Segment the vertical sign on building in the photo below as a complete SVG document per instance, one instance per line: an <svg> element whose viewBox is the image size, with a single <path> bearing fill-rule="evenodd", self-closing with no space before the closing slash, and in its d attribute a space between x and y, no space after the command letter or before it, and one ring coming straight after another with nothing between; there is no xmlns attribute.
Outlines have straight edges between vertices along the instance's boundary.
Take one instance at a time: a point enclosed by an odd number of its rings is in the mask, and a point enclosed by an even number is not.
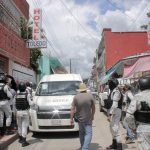
<svg viewBox="0 0 150 150"><path fill-rule="evenodd" d="M34 14L33 18L34 16L33 20L34 19L33 34L32 33L33 37L32 35L34 41L35 40L40 40L41 38L41 28L42 14L42 10L38 8L37 8L35 9L34 10Z"/></svg>
<svg viewBox="0 0 150 150"><path fill-rule="evenodd" d="M148 38L148 45L150 45L150 21L148 24L148 32L147 30Z"/></svg>
<svg viewBox="0 0 150 150"><path fill-rule="evenodd" d="M46 48L47 46L47 40L46 38L42 38L41 36L42 20L42 10L38 8L34 9L34 13L33 11L34 14L33 19L34 19L33 23L34 22L32 35L32 39L27 40L26 43L27 48Z"/></svg>

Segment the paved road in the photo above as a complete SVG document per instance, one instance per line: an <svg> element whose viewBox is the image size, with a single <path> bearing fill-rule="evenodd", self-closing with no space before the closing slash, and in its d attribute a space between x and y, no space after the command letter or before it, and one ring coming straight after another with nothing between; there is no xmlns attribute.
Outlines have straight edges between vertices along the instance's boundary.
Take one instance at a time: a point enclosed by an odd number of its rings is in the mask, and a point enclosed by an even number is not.
<svg viewBox="0 0 150 150"><path fill-rule="evenodd" d="M80 145L78 135L78 133L44 133L33 136L32 133L29 133L27 139L30 144L30 145L24 148L22 148L20 144L16 141L12 144L9 146L8 150L80 150ZM93 137L89 150L105 150L106 146L108 146L111 142L111 135L109 131L109 124L107 120L106 116L104 113L100 113L98 107L98 103L96 106L97 108L95 117L93 125ZM135 144L133 144L127 145L123 144L125 150L136 150ZM124 139L125 135L125 131L126 130L122 129L122 139Z"/></svg>

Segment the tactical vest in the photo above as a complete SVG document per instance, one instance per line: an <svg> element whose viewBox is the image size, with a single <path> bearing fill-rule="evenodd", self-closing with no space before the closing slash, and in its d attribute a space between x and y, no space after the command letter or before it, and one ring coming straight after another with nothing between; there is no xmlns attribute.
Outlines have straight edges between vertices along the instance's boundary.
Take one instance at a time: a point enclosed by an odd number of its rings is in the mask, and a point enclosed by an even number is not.
<svg viewBox="0 0 150 150"><path fill-rule="evenodd" d="M0 84L0 101L3 101L8 99L7 95L4 91L4 88L5 84Z"/></svg>
<svg viewBox="0 0 150 150"><path fill-rule="evenodd" d="M123 93L122 95L121 91L119 91L121 95L121 97L119 101L118 102L118 108L122 109L123 101Z"/></svg>
<svg viewBox="0 0 150 150"><path fill-rule="evenodd" d="M21 93L17 94L16 99L16 109L19 110L25 110L29 109L29 104L27 100L27 93L25 92L19 92Z"/></svg>
<svg viewBox="0 0 150 150"><path fill-rule="evenodd" d="M139 110L135 112L135 116L134 114L136 121L137 121L141 123L146 123L150 124L150 106L149 108L148 104L145 103L147 102L141 102L141 108L140 112Z"/></svg>

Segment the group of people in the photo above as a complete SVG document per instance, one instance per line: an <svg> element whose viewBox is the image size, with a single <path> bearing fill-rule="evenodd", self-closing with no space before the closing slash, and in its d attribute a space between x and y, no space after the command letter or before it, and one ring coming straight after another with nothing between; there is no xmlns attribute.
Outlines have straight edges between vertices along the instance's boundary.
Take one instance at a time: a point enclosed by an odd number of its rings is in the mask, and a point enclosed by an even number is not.
<svg viewBox="0 0 150 150"><path fill-rule="evenodd" d="M139 92L137 93L132 93L131 86L127 85L126 85L122 88L123 87L120 88L118 80L115 78L110 79L108 82L109 87L110 91L109 96L109 101L110 108L108 111L108 120L110 123L110 130L112 137L112 144L105 149L111 150L112 149L121 150L123 149L122 145L122 141L120 129L120 123L122 115L123 109L122 111L123 107L125 111L125 116L123 120L123 125L124 127L127 131L126 144L132 143L136 138L137 140L137 149L140 150L150 150L150 77L142 77L138 80ZM79 92L74 98L72 103L71 114L71 119L70 121L72 125L76 119L79 125L79 135L81 147L82 150L88 150L88 148L92 138L92 122L94 118L95 110L95 106L94 99L91 93L87 92L86 85L82 82L79 87Z"/></svg>
<svg viewBox="0 0 150 150"><path fill-rule="evenodd" d="M14 127L18 129L19 139L19 143L23 144L22 145L22 147L26 146L30 145L29 144L26 140L29 124L29 111L30 105L34 105L32 99L32 90L31 85L29 82L25 83L26 82L20 82L17 87L17 85L15 82L15 81L12 76L6 74L2 72L0 74L0 134L1 138L3 135L9 135L14 134L14 130L13 129ZM13 123L13 128L12 125L12 121Z"/></svg>
<svg viewBox="0 0 150 150"><path fill-rule="evenodd" d="M108 81L108 83L110 91L110 100L112 100L112 104L109 110L108 116L108 120L110 123L110 130L113 138L112 143L107 149L113 149L122 150L122 142L120 128L120 120L122 120L124 128L126 129L127 133L126 139L125 143L128 144L135 142L135 139L137 139L137 149L142 150L150 150L150 121L149 116L150 118L150 98L149 100L150 94L150 77L140 77L137 83L140 90L136 93L132 92L132 86L128 84L129 85L124 85L123 87L119 86L119 82L116 78L112 78L112 79ZM124 115L123 120L122 119L122 115L123 117ZM121 113L125 112L125 114Z"/></svg>

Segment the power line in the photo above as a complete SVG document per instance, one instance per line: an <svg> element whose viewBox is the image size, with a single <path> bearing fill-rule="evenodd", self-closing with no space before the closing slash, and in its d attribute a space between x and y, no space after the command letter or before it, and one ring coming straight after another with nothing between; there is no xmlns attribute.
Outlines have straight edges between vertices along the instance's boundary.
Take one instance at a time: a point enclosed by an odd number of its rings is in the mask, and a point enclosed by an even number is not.
<svg viewBox="0 0 150 150"><path fill-rule="evenodd" d="M41 32L46 39L48 43L52 48L53 50L56 54L57 55L58 55L57 51L55 49L52 44L47 38L44 34L44 33ZM36 2L35 4L33 1L34 0L32 0L33 4L37 6L38 7L39 7ZM62 61L59 57L60 64L61 63L63 65ZM34 22L35 22L31 14L30 15ZM40 31L42 30L38 27L40 30ZM46 28L46 25L45 26ZM49 56L48 55L48 57L49 57ZM65 66L63 66L63 67L64 67Z"/></svg>
<svg viewBox="0 0 150 150"><path fill-rule="evenodd" d="M113 4L110 0L106 0L109 4L115 8L116 8L120 10L120 8ZM131 19L131 21L133 21L134 23L135 19L125 13L121 11L124 15Z"/></svg>
<svg viewBox="0 0 150 150"><path fill-rule="evenodd" d="M85 28L80 22L73 14L71 11L62 0L59 0L66 9L75 20L87 34L93 39L97 42L99 42L94 39L101 40L99 38L95 38L92 34L88 32Z"/></svg>
<svg viewBox="0 0 150 150"><path fill-rule="evenodd" d="M122 13L127 16L127 17L131 19L132 23L130 26L131 28L133 26L136 21L137 21L140 16L141 18L141 16L147 7L150 6L146 4L145 7L146 5L148 6L144 8L144 10L140 11L139 12L136 18L134 19L130 16L123 12ZM112 7L116 8L120 10L120 8L118 7L109 0L105 0L110 4L112 5L110 6L114 6Z"/></svg>
<svg viewBox="0 0 150 150"><path fill-rule="evenodd" d="M137 16L135 20L130 26L131 27L132 27L134 23L139 19L137 18L140 18L143 13L146 9L146 8L150 6L146 4L145 7L146 5L148 6L143 9L145 10L140 11Z"/></svg>

